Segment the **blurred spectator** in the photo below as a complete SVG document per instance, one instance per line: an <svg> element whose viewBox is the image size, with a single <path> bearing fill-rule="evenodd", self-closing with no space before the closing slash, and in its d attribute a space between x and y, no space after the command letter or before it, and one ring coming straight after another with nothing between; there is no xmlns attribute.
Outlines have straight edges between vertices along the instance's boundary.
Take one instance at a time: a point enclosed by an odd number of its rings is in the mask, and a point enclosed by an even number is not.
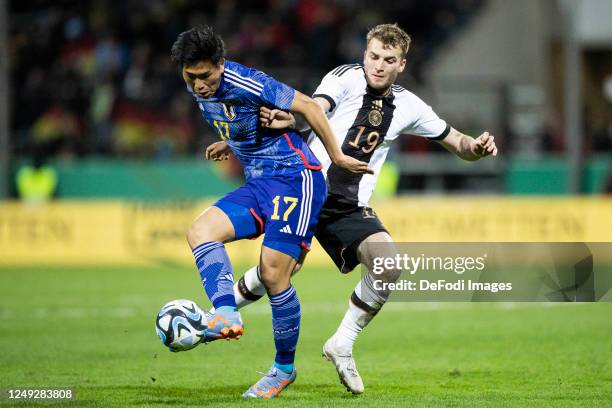
<svg viewBox="0 0 612 408"><path fill-rule="evenodd" d="M45 150L45 156L55 153L59 151L69 154L76 154L80 152L82 148L82 126L78 115L59 104L56 104L34 121L31 131L31 145L35 148L35 153L40 149ZM53 145L53 149L49 148Z"/></svg>
<svg viewBox="0 0 612 408"><path fill-rule="evenodd" d="M56 141L50 141L38 144L34 152L34 158L33 163L22 166L17 172L15 181L18 197L22 200L29 203L39 203L48 201L55 196L58 184L58 177L55 170L52 167L45 164L47 158L52 152L56 146Z"/></svg>
<svg viewBox="0 0 612 408"><path fill-rule="evenodd" d="M17 154L32 154L31 148L43 140L59 140L58 153L85 155L118 155L165 159L179 155L200 153L202 144L198 139L203 136L210 142L216 136L205 127L199 128L198 110L191 101L169 57L169 50L177 34L196 24L213 24L227 41L228 57L245 64L260 67L298 88L318 83L323 73L340 64L360 61L367 30L377 23L398 21L414 36L425 38L436 32L436 38L426 43L427 55L480 4L480 0L464 0L459 7L452 0L439 0L426 6L414 1L398 4L389 0L378 1L375 10L364 0L265 0L209 2L205 4L195 0L128 0L117 2L104 0L51 2L33 0L29 2L9 2L9 49L11 64L13 145ZM412 48L410 69L420 69L419 50Z"/></svg>

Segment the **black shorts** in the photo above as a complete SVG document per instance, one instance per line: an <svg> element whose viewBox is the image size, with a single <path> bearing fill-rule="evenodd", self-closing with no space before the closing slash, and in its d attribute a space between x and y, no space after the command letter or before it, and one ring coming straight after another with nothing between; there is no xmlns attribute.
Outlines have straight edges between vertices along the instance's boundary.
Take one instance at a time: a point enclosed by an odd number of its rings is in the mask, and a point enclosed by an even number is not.
<svg viewBox="0 0 612 408"><path fill-rule="evenodd" d="M342 199L330 195L320 213L318 225L315 233L315 237L331 258L342 273L347 273L353 270L359 263L357 252L359 244L368 237L378 232L388 232L372 209L368 207L360 207L353 203L345 203Z"/></svg>

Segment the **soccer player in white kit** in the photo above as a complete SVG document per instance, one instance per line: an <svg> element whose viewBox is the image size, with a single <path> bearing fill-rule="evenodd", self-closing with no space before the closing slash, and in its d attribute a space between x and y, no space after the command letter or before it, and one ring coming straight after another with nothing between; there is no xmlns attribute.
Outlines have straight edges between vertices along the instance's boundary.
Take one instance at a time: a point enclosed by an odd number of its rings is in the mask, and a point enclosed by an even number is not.
<svg viewBox="0 0 612 408"><path fill-rule="evenodd" d="M399 277L399 270L388 270L376 276L372 274L373 259L377 257L393 257L396 252L391 236L368 204L392 141L404 134L418 135L436 141L463 160L474 161L490 155L497 156L497 149L493 136L485 132L475 139L454 129L436 115L432 108L411 92L394 83L399 74L405 69L410 38L397 24L380 24L369 31L363 64L349 64L335 68L324 77L313 97L327 114L333 131L344 154L368 163L374 174L349 174L333 164L319 139L310 134L309 146L323 165L328 187L328 198L320 214L315 236L341 272L348 273L361 263L369 271L356 286L350 298L348 309L335 334L330 337L323 346L323 355L335 365L341 381L353 394L361 394L365 389L352 356L353 346L359 334L380 310L389 297L389 291L374 289L374 279L394 283ZM258 267L252 267L234 286L237 307L242 307L262 297L266 293L258 275ZM275 128L295 126L295 121L291 113L263 107L260 116L263 126ZM227 151L221 142L207 148L207 157L218 160L226 157ZM388 243L388 245L368 245L373 243ZM299 263L294 272L299 271Z"/></svg>

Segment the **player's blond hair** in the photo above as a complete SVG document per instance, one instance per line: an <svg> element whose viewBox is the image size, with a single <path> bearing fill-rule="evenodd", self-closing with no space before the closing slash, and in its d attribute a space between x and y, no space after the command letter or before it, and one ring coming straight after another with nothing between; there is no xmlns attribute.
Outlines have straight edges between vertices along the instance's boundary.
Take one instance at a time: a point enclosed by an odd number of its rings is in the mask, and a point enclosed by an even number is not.
<svg viewBox="0 0 612 408"><path fill-rule="evenodd" d="M404 30L399 27L397 23L392 24L380 24L370 29L367 35L367 44L374 38L375 38L382 42L385 47L399 47L402 51L402 57L405 57L409 49L411 38Z"/></svg>

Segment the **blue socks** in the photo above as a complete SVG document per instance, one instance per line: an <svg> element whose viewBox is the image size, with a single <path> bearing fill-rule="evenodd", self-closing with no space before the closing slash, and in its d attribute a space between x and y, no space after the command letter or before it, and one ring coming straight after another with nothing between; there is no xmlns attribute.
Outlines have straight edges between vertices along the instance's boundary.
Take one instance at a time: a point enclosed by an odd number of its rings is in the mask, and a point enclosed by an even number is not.
<svg viewBox="0 0 612 408"><path fill-rule="evenodd" d="M233 287L233 273L231 264L224 246L221 242L205 242L192 250L197 267L199 271L204 289L216 310L236 310L236 305ZM274 295L269 295L272 312L272 321L274 341L276 346L275 367L288 374L293 373L296 347L298 342L301 316L301 307L293 286L289 286L285 291Z"/></svg>
<svg viewBox="0 0 612 408"><path fill-rule="evenodd" d="M301 307L294 288L295 287L291 286L283 292L273 295L269 295L270 302L272 310L272 321L274 340L276 348L275 366L280 370L288 374L294 371L293 365L295 357L296 346L298 341L301 316Z"/></svg>
<svg viewBox="0 0 612 408"><path fill-rule="evenodd" d="M198 246L192 250L199 273L205 290L211 302L216 309L223 307L232 307L235 311L236 305L233 289L233 273L231 263L222 242L207 242Z"/></svg>
<svg viewBox="0 0 612 408"><path fill-rule="evenodd" d="M294 368L294 364L279 364L275 362L274 365L276 368L282 371L287 374L291 374L293 372Z"/></svg>

